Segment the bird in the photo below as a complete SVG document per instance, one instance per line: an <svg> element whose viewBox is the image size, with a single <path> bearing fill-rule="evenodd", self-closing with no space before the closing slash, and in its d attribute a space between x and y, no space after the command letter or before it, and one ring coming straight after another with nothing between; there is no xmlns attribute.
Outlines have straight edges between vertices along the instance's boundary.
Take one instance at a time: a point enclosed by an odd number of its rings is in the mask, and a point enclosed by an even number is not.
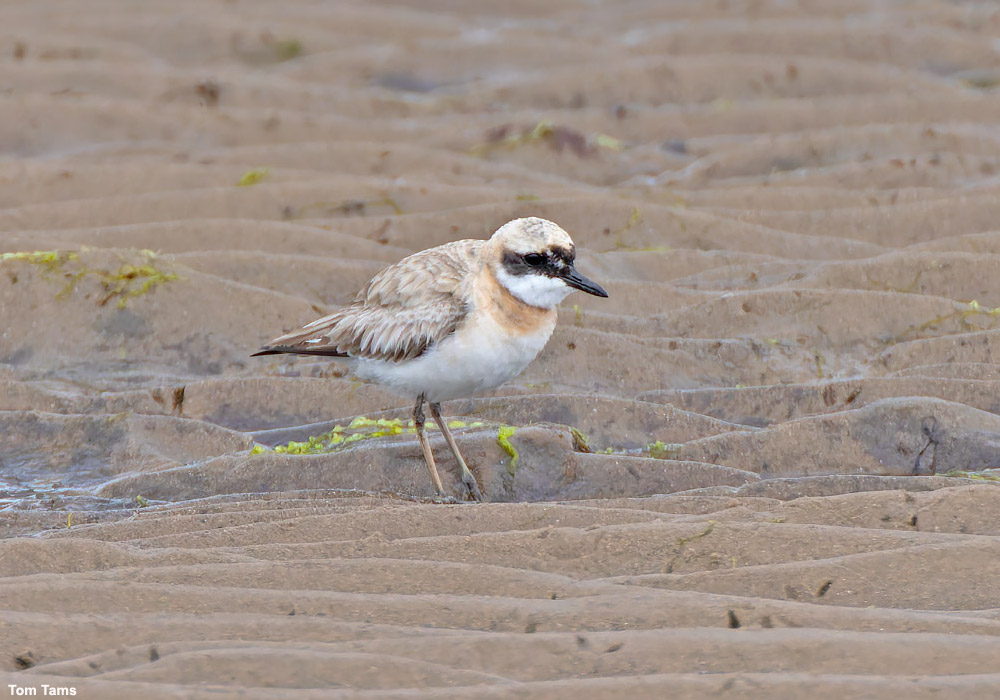
<svg viewBox="0 0 1000 700"><path fill-rule="evenodd" d="M575 246L569 234L552 221L535 217L513 219L496 230L489 239L468 239L449 242L413 254L381 270L357 294L352 302L292 332L276 337L251 356L291 354L344 358L355 377L378 384L415 402L412 415L415 431L438 496L446 496L425 431L425 402L460 467L467 500L483 501L481 488L462 455L441 412L441 401L471 396L496 388L522 372L539 354L555 330L558 304L575 289L599 297L609 297L601 286L576 271Z"/></svg>

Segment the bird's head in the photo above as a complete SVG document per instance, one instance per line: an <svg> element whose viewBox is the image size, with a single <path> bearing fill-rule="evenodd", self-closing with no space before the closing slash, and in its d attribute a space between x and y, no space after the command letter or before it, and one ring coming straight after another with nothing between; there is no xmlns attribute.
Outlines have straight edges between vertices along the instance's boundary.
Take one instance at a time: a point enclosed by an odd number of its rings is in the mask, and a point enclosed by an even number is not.
<svg viewBox="0 0 1000 700"><path fill-rule="evenodd" d="M513 295L523 302L532 306L549 309L553 308L575 289L600 297L608 297L607 292L599 285L580 274L575 268L575 246L569 235L555 223L541 218L530 217L513 220L505 224L494 233L489 242L494 254L491 261L498 281Z"/></svg>

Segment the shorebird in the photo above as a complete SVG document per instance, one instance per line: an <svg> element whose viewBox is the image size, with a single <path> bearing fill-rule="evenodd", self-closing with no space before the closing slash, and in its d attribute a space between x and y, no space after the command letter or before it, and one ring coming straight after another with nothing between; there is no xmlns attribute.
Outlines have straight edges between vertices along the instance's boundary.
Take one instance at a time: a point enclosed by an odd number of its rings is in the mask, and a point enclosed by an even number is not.
<svg viewBox="0 0 1000 700"><path fill-rule="evenodd" d="M428 403L431 414L461 468L463 482L471 499L482 500L481 491L441 414L440 401L473 395L495 388L522 372L546 345L556 325L556 307L573 289L607 298L604 288L580 274L574 267L575 247L568 233L551 221L533 217L512 220L498 229L488 240L459 240L418 252L382 270L357 294L353 302L293 332L275 338L252 356L288 353L346 358L355 375L415 400L413 419L418 440L438 494L446 495L425 432L424 402Z"/></svg>

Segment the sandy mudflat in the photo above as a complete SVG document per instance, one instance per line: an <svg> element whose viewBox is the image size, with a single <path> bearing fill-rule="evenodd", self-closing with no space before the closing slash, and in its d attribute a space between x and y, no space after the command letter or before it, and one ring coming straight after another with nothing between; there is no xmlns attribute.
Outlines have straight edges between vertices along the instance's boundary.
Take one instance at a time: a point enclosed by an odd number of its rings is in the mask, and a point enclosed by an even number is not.
<svg viewBox="0 0 1000 700"><path fill-rule="evenodd" d="M991 2L816 0L800 2L405 2L37 0L6 5L0 38L0 254L0 370L0 686L74 688L84 698L586 697L995 698L1000 694L1000 282L1000 13ZM487 236L510 217L551 217L570 232L580 248L580 269L610 290L610 299L570 296L549 346L525 374L491 395L445 404L490 504L437 504L414 437L403 425L410 403L310 359L247 357L260 343L345 301L377 270L411 252L453 239ZM360 435L346 447L299 455L272 449L324 435ZM446 486L457 487L457 470L434 433Z"/></svg>

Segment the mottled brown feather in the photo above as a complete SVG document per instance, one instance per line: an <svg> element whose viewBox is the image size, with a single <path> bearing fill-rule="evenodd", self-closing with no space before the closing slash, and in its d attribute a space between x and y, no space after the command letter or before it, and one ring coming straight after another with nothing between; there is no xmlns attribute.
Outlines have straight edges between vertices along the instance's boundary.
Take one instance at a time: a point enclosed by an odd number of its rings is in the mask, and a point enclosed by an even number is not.
<svg viewBox="0 0 1000 700"><path fill-rule="evenodd" d="M461 240L416 253L381 271L356 296L352 303L294 332L278 337L263 347L258 354L290 353L295 354L346 356L399 362L417 357L458 329L468 311L464 298L469 298L467 286L477 265L476 256L484 240Z"/></svg>

